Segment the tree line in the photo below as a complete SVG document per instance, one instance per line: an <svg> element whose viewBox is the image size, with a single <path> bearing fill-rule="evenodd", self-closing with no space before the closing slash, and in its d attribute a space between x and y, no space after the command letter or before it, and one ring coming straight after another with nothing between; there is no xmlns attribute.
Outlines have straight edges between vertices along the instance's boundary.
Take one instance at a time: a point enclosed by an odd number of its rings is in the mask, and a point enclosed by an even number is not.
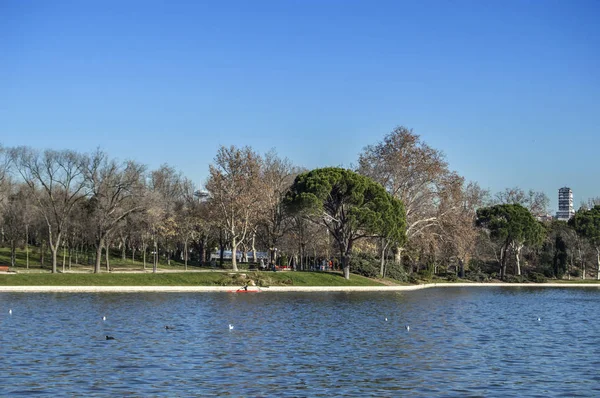
<svg viewBox="0 0 600 398"><path fill-rule="evenodd" d="M331 166L308 171L271 151L262 156L250 147L220 146L211 164L207 180L199 186L167 164L154 171L135 161L118 161L99 149L90 154L67 150L38 150L28 147L0 148L0 211L1 243L11 249L11 262L14 267L17 249L34 247L51 252L52 272L59 272L58 262L80 262L79 253L93 252L93 272L100 272L103 264L110 270L110 250L148 262L156 273L159 260L206 265L215 247L220 254L220 266L224 266L223 251L232 250L231 269L238 271L238 252L243 261L257 262L257 251L268 251L270 263L290 263L297 271L310 269L321 260L333 259L349 278L350 272L402 280L437 276L469 278L474 280L577 277L600 276L600 206L594 202L580 208L570 222L538 221L536 217L547 213L549 200L544 193L513 188L493 194L451 170L442 151L432 148L410 129L397 127L377 143L363 148L352 171Z"/></svg>

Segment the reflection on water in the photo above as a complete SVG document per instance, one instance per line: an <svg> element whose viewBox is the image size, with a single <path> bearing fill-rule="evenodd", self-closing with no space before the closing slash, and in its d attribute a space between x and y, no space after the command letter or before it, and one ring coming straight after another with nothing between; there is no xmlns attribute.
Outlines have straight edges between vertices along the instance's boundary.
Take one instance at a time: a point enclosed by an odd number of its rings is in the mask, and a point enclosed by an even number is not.
<svg viewBox="0 0 600 398"><path fill-rule="evenodd" d="M445 288L399 293L268 293L254 294L210 293L44 294L0 293L0 369L2 373L0 396L49 396L63 395L124 396L342 396L597 396L600 392L600 377L597 373L600 321L595 308L600 299L599 289L493 288ZM114 336L116 340L106 340L105 335Z"/></svg>

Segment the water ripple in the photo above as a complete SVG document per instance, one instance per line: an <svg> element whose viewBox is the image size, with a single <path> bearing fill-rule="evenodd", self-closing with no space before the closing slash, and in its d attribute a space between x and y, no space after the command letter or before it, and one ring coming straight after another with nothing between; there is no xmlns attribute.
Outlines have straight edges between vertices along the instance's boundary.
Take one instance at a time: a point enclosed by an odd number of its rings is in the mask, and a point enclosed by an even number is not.
<svg viewBox="0 0 600 398"><path fill-rule="evenodd" d="M594 316L600 293L597 289L489 288L445 288L402 293L289 293L242 295L221 293L59 294L0 293L0 364L5 381L0 386L0 396L309 396L506 396L600 396L600 376L596 375L599 318Z"/></svg>

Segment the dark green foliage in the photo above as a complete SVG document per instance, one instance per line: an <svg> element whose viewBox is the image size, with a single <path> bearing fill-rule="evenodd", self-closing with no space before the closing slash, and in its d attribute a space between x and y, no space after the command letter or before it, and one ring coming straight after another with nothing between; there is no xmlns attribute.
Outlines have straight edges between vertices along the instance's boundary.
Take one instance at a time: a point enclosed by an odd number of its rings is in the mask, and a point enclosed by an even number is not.
<svg viewBox="0 0 600 398"><path fill-rule="evenodd" d="M541 223L536 220L527 209L518 204L503 204L482 208L477 211L477 225L487 230L491 239L497 242L501 245L500 276L502 280L506 275L506 269L507 259L510 248L519 248L526 245L533 247L539 246L543 241L546 232Z"/></svg>
<svg viewBox="0 0 600 398"><path fill-rule="evenodd" d="M535 271L544 275L549 278L555 278L562 279L567 270L568 264L569 251L575 250L574 230L562 221L554 221L546 225L547 237L542 246L539 250L530 253L529 261L535 264Z"/></svg>
<svg viewBox="0 0 600 398"><path fill-rule="evenodd" d="M490 277L490 275L479 270L473 271L474 270L469 270L465 272L465 279L476 282L485 282L489 281Z"/></svg>
<svg viewBox="0 0 600 398"><path fill-rule="evenodd" d="M505 278L505 282L512 283L524 283L528 281L523 275L510 275L506 277Z"/></svg>
<svg viewBox="0 0 600 398"><path fill-rule="evenodd" d="M377 259L372 255L368 253L362 252L356 255L352 256L350 262L350 266L354 273L367 277L372 278L376 278L379 274L379 263Z"/></svg>
<svg viewBox="0 0 600 398"><path fill-rule="evenodd" d="M418 274L421 279L426 280L430 280L433 278L434 270L433 263L429 262L428 262L425 267L418 271Z"/></svg>
<svg viewBox="0 0 600 398"><path fill-rule="evenodd" d="M575 268L570 271L570 275L573 277L577 278L581 277L581 273L580 269Z"/></svg>
<svg viewBox="0 0 600 398"><path fill-rule="evenodd" d="M477 212L477 225L486 229L490 232L491 237L500 241L509 242L522 242L529 245L538 245L542 242L545 231L541 223L536 220L527 209L518 204L504 204L479 209Z"/></svg>
<svg viewBox="0 0 600 398"><path fill-rule="evenodd" d="M280 266L287 267L289 262L288 259L287 255L282 255L279 260L279 262Z"/></svg>
<svg viewBox="0 0 600 398"><path fill-rule="evenodd" d="M349 261L354 241L364 237L383 237L396 242L401 242L404 237L406 224L404 207L401 202L388 194L382 186L369 178L358 174L352 171L340 168L329 167L314 170L298 175L284 200L286 208L293 214L302 214L326 226L329 231L336 241L340 251L345 277L349 277Z"/></svg>
<svg viewBox="0 0 600 398"><path fill-rule="evenodd" d="M555 240L555 253L553 261L553 266L554 276L560 279L562 278L567 269L567 263L568 257L566 244L564 240L561 236L557 236Z"/></svg>
<svg viewBox="0 0 600 398"><path fill-rule="evenodd" d="M547 282L547 278L545 275L535 272L531 272L527 275L527 279L532 282L537 283L543 283Z"/></svg>
<svg viewBox="0 0 600 398"><path fill-rule="evenodd" d="M396 280L402 282L408 282L408 275L403 265L396 262L392 262L387 265L386 275L388 278Z"/></svg>
<svg viewBox="0 0 600 398"><path fill-rule="evenodd" d="M577 234L589 240L595 247L600 248L600 205L598 205L589 210L581 210L577 211L574 217L569 220L569 225L574 228Z"/></svg>

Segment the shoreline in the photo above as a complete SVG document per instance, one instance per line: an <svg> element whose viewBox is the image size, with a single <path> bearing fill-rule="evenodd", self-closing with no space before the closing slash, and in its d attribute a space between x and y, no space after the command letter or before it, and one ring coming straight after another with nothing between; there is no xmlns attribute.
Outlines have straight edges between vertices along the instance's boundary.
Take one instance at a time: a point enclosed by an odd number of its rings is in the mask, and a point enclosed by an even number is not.
<svg viewBox="0 0 600 398"><path fill-rule="evenodd" d="M393 292L412 291L438 287L523 287L546 288L560 288L591 287L600 288L600 284L594 283L512 283L429 283L429 284L397 286L276 286L260 288L250 286L247 291L256 293L296 292ZM20 292L27 293L112 293L171 292L181 293L186 292L235 292L239 289L235 286L49 286L0 286L0 293Z"/></svg>

